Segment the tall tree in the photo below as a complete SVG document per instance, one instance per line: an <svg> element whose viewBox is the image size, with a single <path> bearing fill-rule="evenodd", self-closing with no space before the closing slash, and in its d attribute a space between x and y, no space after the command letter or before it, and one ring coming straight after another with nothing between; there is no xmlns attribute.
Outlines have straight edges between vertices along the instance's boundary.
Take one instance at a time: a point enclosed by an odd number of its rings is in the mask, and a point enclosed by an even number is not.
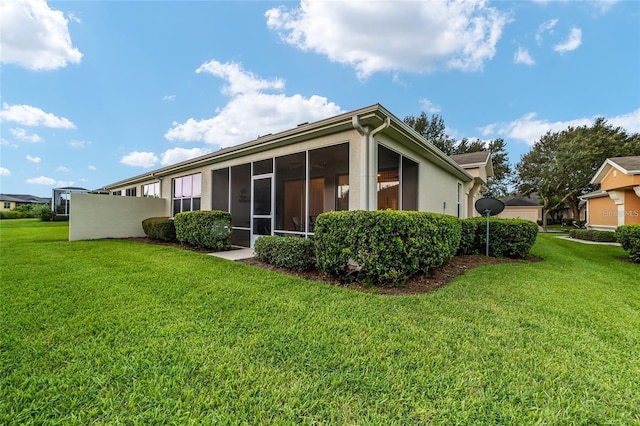
<svg viewBox="0 0 640 426"><path fill-rule="evenodd" d="M429 142L433 144L446 154L451 155L454 149L455 140L447 135L443 118L436 114L429 117L425 112L421 112L420 116L416 117L412 116L405 117L403 121L415 130Z"/></svg>
<svg viewBox="0 0 640 426"><path fill-rule="evenodd" d="M610 126L604 118L599 118L590 126L571 127L559 132L548 132L535 143L530 152L523 156L517 166L517 186L520 191L526 193L536 192L543 201L545 212L542 228L546 229L547 219L554 210L565 204L573 210L574 217L578 217L580 196L596 189L590 182L594 174L606 159L611 157L640 155L640 134L627 134L623 128Z"/></svg>
<svg viewBox="0 0 640 426"><path fill-rule="evenodd" d="M468 153L489 150L491 153L492 164L494 172L494 176L488 178L487 186L488 188L487 196L496 197L501 197L507 195L509 186L512 180L512 170L506 149L506 144L502 138L491 140L487 142L477 139L471 141L466 138L457 141L446 134L446 127L443 118L437 114L430 117L423 111L419 117L407 116L403 121L436 146L446 154L448 155Z"/></svg>

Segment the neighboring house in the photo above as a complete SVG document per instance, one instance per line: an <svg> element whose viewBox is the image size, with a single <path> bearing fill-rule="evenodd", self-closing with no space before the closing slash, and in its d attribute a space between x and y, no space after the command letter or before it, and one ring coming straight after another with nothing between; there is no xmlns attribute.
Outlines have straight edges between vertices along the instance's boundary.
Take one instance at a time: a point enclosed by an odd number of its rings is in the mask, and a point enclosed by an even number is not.
<svg viewBox="0 0 640 426"><path fill-rule="evenodd" d="M33 195L13 194L0 194L0 209L3 211L7 211L12 210L17 207L23 205L36 205L49 204L52 200L49 198L38 197Z"/></svg>
<svg viewBox="0 0 640 426"><path fill-rule="evenodd" d="M467 211L465 217L471 217L479 215L474 206L476 200L480 198L487 190L486 184L489 177L494 175L491 159L489 150L469 153L452 155L451 158L473 177L473 185L466 186L465 194L469 202L467 206ZM464 215L458 215L459 218Z"/></svg>
<svg viewBox="0 0 640 426"><path fill-rule="evenodd" d="M528 220L535 222L542 220L543 206L540 205L538 197L534 195L529 196L519 195L505 197L500 199L505 205L504 210L496 217L503 218L518 218Z"/></svg>
<svg viewBox="0 0 640 426"><path fill-rule="evenodd" d="M442 213L464 218L468 216L490 169L489 154L483 154L485 171L474 176L379 104L370 106L313 123L303 123L293 129L260 137L255 140L110 184L98 190L118 197L89 194L72 194L74 211L70 218L70 239L81 239L128 236L143 236L141 220L155 216L170 216L190 210L225 210L232 214L232 239L234 245L248 247L261 235L295 235L307 237L313 235L315 218L321 213L334 210L372 210L381 209L414 210Z"/></svg>
<svg viewBox="0 0 640 426"><path fill-rule="evenodd" d="M628 224L640 224L640 155L630 157L622 157L608 158L602 165L591 180L591 184L600 184L600 190L583 195L581 198L587 202L587 220L589 228L605 230L612 230L621 225Z"/></svg>

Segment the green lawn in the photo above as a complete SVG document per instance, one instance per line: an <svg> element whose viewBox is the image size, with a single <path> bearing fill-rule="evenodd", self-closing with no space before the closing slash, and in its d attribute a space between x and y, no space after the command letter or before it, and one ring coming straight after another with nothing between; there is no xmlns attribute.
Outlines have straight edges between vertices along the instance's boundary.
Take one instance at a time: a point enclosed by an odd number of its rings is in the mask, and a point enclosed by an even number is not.
<svg viewBox="0 0 640 426"><path fill-rule="evenodd" d="M310 282L189 251L117 240L67 242L68 224L17 220L0 222L0 424L359 424L391 425L426 424L625 424L640 424L640 266L620 260L627 255L620 247L587 245L541 234L532 252L545 261L477 267L436 292L422 296L396 297L365 294L316 282Z"/></svg>

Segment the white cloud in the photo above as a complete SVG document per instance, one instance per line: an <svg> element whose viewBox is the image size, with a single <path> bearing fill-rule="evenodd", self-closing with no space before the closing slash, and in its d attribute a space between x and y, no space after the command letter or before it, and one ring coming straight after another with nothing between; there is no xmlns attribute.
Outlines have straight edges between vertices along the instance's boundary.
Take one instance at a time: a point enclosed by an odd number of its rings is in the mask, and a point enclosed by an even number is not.
<svg viewBox="0 0 640 426"><path fill-rule="evenodd" d="M37 164L41 162L43 160L39 157L33 157L27 154L26 159L29 161Z"/></svg>
<svg viewBox="0 0 640 426"><path fill-rule="evenodd" d="M22 0L18 1L0 1L0 57L2 63L13 63L32 70L51 70L66 66L68 62L73 63L79 63L82 57L80 51L72 45L71 39L68 28L68 21L61 11L49 8L45 0ZM76 17L72 15L72 20Z"/></svg>
<svg viewBox="0 0 640 426"><path fill-rule="evenodd" d="M67 167L63 166L60 166L56 168L56 171L61 172L68 172L71 170Z"/></svg>
<svg viewBox="0 0 640 426"><path fill-rule="evenodd" d="M98 169L94 166L92 165L90 165L88 166L89 170L90 170L94 171Z"/></svg>
<svg viewBox="0 0 640 426"><path fill-rule="evenodd" d="M41 177L27 179L26 183L32 184L47 185L52 186L56 184L57 182L56 180L48 177L43 176L39 176Z"/></svg>
<svg viewBox="0 0 640 426"><path fill-rule="evenodd" d="M457 2L430 1L424 0L398 3L389 1L353 1L329 2L321 0L303 0L299 8L289 9L284 6L270 9L265 13L268 27L277 32L283 41L302 50L309 50L328 57L331 61L349 65L355 68L360 78L366 78L374 73L384 71L432 72L439 69L457 69L467 71L481 70L485 62L493 58L503 28L510 19L506 14L488 6L481 0Z"/></svg>
<svg viewBox="0 0 640 426"><path fill-rule="evenodd" d="M82 21L74 12L71 12L67 14L68 19L74 22L79 24L83 22Z"/></svg>
<svg viewBox="0 0 640 426"><path fill-rule="evenodd" d="M539 25L538 29L535 36L536 41L540 46L542 43L543 35L548 32L553 34L553 28L555 27L559 20L557 19L552 19L546 21Z"/></svg>
<svg viewBox="0 0 640 426"><path fill-rule="evenodd" d="M430 100L422 98L419 101L422 110L433 114L437 113L441 111L441 107L432 103Z"/></svg>
<svg viewBox="0 0 640 426"><path fill-rule="evenodd" d="M19 145L11 142L6 139L2 138L0 138L0 146L6 146L14 148L19 148Z"/></svg>
<svg viewBox="0 0 640 426"><path fill-rule="evenodd" d="M519 64L531 65L535 65L535 61L534 60L529 53L527 49L520 47L519 46L517 51L514 55L514 63Z"/></svg>
<svg viewBox="0 0 640 426"><path fill-rule="evenodd" d="M47 113L40 109L29 105L10 105L6 103L3 103L2 110L0 110L0 122L15 122L27 126L42 126L52 128L68 128L72 129L76 128L75 124L66 118L62 117L58 117L51 113Z"/></svg>
<svg viewBox="0 0 640 426"><path fill-rule="evenodd" d="M163 102L164 101L169 101L171 102L175 100L176 96L177 95L166 95L162 97Z"/></svg>
<svg viewBox="0 0 640 426"><path fill-rule="evenodd" d="M283 94L273 94L262 92L267 89L284 90L284 83L281 79L264 80L242 69L241 65L233 63L222 64L215 61L211 61L198 68L197 72L206 72L223 78L227 84L223 86L223 92L231 96L231 100L211 118L199 120L190 118L183 123L174 122L173 127L166 132L165 136L168 140L201 141L222 147L227 147L251 140L260 135L274 133L292 128L301 122L315 121L339 114L342 110L324 97L314 95L308 98L298 94L291 96Z"/></svg>
<svg viewBox="0 0 640 426"><path fill-rule="evenodd" d="M163 165L169 165L174 164L204 155L212 152L212 150L207 148L194 148L190 149L180 148L174 148L166 151L162 154L160 163Z"/></svg>
<svg viewBox="0 0 640 426"><path fill-rule="evenodd" d="M127 154L121 158L120 163L131 166L137 167L150 168L154 166L158 161L158 157L154 153L150 152L142 152L134 151L128 154Z"/></svg>
<svg viewBox="0 0 640 426"><path fill-rule="evenodd" d="M572 28L567 39L563 42L555 45L554 47L554 51L562 53L572 51L578 48L582 43L582 33L581 29L577 28Z"/></svg>
<svg viewBox="0 0 640 426"><path fill-rule="evenodd" d="M282 90L285 85L283 79L267 80L261 79L253 73L249 71L245 71L239 63L223 63L213 60L200 66L195 73L208 73L226 80L228 84L222 88L222 92L231 96L246 93L254 93L269 89Z"/></svg>
<svg viewBox="0 0 640 426"><path fill-rule="evenodd" d="M83 148L91 144L91 142L89 141L75 140L73 140L69 142L69 146L73 148Z"/></svg>
<svg viewBox="0 0 640 426"><path fill-rule="evenodd" d="M601 14L603 14L609 11L618 1L619 0L599 0L595 2L595 5L598 10Z"/></svg>
<svg viewBox="0 0 640 426"><path fill-rule="evenodd" d="M9 130L10 133L16 138L22 141L34 143L42 142L42 138L38 135L34 133L35 134L28 134L26 130L21 128L14 128Z"/></svg>
<svg viewBox="0 0 640 426"><path fill-rule="evenodd" d="M533 145L545 134L549 131L554 132L558 132L566 129L570 126L574 127L585 126L591 126L597 117L571 119L573 120L551 122L545 119L538 119L536 113L530 113L510 122L503 122L490 124L480 129L484 136L497 136L506 137L522 141L529 145ZM618 126L623 128L629 133L636 133L640 132L640 107L634 111L629 113L607 118L607 122L613 126Z"/></svg>
<svg viewBox="0 0 640 426"><path fill-rule="evenodd" d="M2 167L0 167L0 176L7 176L11 175L11 173L9 169Z"/></svg>
<svg viewBox="0 0 640 426"><path fill-rule="evenodd" d="M640 107L634 111L629 113L616 116L609 118L608 122L614 126L623 128L629 133L640 133Z"/></svg>

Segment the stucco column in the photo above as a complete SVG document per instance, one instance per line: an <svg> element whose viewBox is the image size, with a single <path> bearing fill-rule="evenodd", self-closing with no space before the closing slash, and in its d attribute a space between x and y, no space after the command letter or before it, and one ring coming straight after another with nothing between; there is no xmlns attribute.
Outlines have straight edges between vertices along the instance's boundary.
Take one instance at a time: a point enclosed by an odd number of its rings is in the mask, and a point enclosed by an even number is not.
<svg viewBox="0 0 640 426"><path fill-rule="evenodd" d="M624 225L625 221L624 191L607 191L609 197L613 200L617 207L617 216L618 226Z"/></svg>

